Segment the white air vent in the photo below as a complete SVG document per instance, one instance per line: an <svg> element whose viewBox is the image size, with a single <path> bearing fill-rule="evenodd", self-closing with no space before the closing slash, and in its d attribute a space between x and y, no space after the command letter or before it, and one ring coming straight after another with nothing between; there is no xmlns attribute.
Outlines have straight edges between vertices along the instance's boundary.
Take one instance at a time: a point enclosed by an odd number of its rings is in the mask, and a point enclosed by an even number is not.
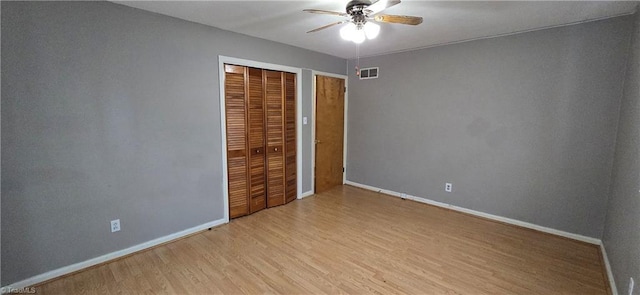
<svg viewBox="0 0 640 295"><path fill-rule="evenodd" d="M373 79L378 78L379 72L379 68L377 67L373 67L369 68L366 68L360 69L360 76L359 76L361 80L364 79Z"/></svg>

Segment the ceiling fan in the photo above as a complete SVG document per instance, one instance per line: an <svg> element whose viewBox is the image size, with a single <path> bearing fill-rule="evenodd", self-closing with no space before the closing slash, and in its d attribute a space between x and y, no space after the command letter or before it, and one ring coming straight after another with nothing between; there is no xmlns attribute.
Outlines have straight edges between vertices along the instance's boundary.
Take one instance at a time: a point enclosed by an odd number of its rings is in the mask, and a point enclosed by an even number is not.
<svg viewBox="0 0 640 295"><path fill-rule="evenodd" d="M346 7L346 12L339 12L315 9L304 9L305 12L320 14L326 14L346 17L346 19L317 28L306 33L311 33L326 29L341 24L348 23L340 30L340 34L343 39L352 41L357 44L362 43L365 39L373 39L379 34L380 26L373 22L389 23L393 23L409 25L419 25L423 21L422 17L399 15L378 14L384 10L400 3L400 0L379 0L372 3L368 0L351 0Z"/></svg>

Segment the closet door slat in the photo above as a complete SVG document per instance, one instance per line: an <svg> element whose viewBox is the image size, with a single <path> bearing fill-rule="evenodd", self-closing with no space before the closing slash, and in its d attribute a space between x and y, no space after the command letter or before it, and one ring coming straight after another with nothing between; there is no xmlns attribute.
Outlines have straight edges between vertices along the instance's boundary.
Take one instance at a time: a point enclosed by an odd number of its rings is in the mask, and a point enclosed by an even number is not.
<svg viewBox="0 0 640 295"><path fill-rule="evenodd" d="M264 70L266 110L265 114L266 122L267 162L267 208L284 204L285 198L284 192L285 188L284 168L284 133L283 74L282 72Z"/></svg>
<svg viewBox="0 0 640 295"><path fill-rule="evenodd" d="M255 68L248 68L248 91L249 89L248 110L249 140L250 186L250 205L249 211L252 213L266 208L266 176L265 163L266 159L265 155L266 154L264 132L265 128L264 119L264 106L265 102L264 97L264 89L263 70Z"/></svg>
<svg viewBox="0 0 640 295"><path fill-rule="evenodd" d="M297 159L296 152L296 84L296 78L295 74L289 73L285 73L285 154L285 176L286 184L285 191L286 203L291 202L297 198L297 179L296 163Z"/></svg>
<svg viewBox="0 0 640 295"><path fill-rule="evenodd" d="M227 153L229 208L230 218L238 217L248 214L249 210L248 176L247 161L246 96L246 68L241 66L225 65L225 98L226 120Z"/></svg>

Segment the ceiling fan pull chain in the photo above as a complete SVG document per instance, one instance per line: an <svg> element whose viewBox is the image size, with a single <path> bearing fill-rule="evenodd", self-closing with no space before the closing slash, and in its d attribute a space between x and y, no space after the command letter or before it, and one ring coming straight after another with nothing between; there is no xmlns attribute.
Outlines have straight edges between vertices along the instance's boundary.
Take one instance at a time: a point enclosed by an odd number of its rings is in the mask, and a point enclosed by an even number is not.
<svg viewBox="0 0 640 295"><path fill-rule="evenodd" d="M355 69L356 71L356 76L360 76L359 59L359 44L356 43L356 57L357 61Z"/></svg>

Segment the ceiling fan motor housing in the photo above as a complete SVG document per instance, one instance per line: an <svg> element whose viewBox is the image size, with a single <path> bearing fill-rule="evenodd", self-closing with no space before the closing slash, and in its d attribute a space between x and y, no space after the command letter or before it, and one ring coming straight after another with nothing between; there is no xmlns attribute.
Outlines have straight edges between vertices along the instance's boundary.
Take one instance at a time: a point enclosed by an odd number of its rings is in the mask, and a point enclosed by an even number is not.
<svg viewBox="0 0 640 295"><path fill-rule="evenodd" d="M353 0L348 3L346 7L346 11L352 18L353 22L357 25L361 25L365 22L366 22L365 8L372 4L371 3L371 2L367 0Z"/></svg>

